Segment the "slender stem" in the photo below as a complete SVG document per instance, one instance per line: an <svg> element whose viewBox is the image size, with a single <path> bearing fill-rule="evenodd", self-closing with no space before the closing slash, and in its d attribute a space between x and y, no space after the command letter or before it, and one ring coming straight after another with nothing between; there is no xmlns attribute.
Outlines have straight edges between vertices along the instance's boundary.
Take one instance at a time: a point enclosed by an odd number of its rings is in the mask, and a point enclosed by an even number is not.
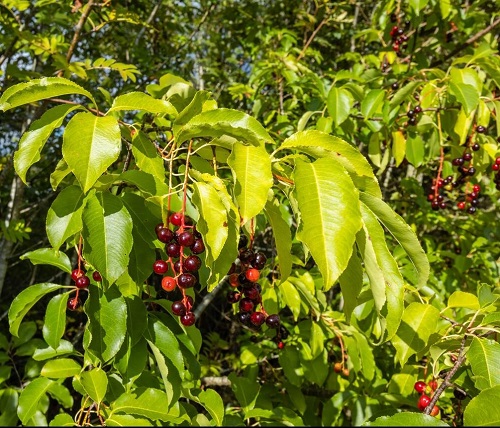
<svg viewBox="0 0 500 428"><path fill-rule="evenodd" d="M318 25L306 42L303 48L299 54L296 61L299 62L304 56L307 49L319 31L328 21L325 17Z"/></svg>

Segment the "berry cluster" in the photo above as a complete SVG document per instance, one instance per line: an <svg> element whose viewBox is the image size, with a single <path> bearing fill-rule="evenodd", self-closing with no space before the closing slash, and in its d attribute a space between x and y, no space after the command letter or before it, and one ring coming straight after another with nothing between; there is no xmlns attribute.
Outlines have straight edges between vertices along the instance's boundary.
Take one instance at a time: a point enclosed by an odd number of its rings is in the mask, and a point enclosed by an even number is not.
<svg viewBox="0 0 500 428"><path fill-rule="evenodd" d="M496 157L495 161L492 166L492 170L496 172L495 176L494 177L494 182L497 190L500 190L500 157Z"/></svg>
<svg viewBox="0 0 500 428"><path fill-rule="evenodd" d="M400 54L401 50L406 49L407 47L408 36L405 33L404 29L396 25L391 28L390 34L392 41L392 49L398 54Z"/></svg>
<svg viewBox="0 0 500 428"><path fill-rule="evenodd" d="M431 401L431 397L427 393L431 391L434 392L437 388L437 383L435 380L431 380L428 384L422 381L417 381L414 385L414 390L420 394L419 399L417 403L417 407L420 411L424 411ZM438 406L434 405L430 414L432 416L436 416L439 414L440 410Z"/></svg>
<svg viewBox="0 0 500 428"><path fill-rule="evenodd" d="M265 266L267 259L265 255L261 252L256 252L248 247L248 239L245 235L241 235L238 247L239 253L238 259L239 263L233 263L229 272L228 282L233 289L227 293L227 301L232 304L238 304L239 311L237 315L238 320L243 324L250 327L259 328L265 323L270 328L276 329L276 335L274 340L280 350L285 346L283 340L287 338L289 334L285 327L281 325L279 315L276 314L268 315L262 304L261 286L256 282L259 280L261 271Z"/></svg>
<svg viewBox="0 0 500 428"><path fill-rule="evenodd" d="M413 109L408 110L407 114L408 120L407 122L407 126L415 126L417 123L417 117L421 112L422 114L422 109L420 105L416 105Z"/></svg>
<svg viewBox="0 0 500 428"><path fill-rule="evenodd" d="M82 269L76 268L71 272L71 277L75 284L76 290L75 296L68 299L67 308L73 311L78 309L82 303L79 297L79 291L82 289L87 289L90 284L90 279ZM102 281L102 277L98 271L94 271L92 275L94 281L98 282Z"/></svg>
<svg viewBox="0 0 500 428"><path fill-rule="evenodd" d="M161 223L156 226L155 231L158 239L165 244L165 251L168 256L167 260L160 259L155 261L153 265L153 271L159 275L163 275L161 286L164 291L169 292L173 291L178 287L183 295L183 299L172 304L172 312L180 318L181 323L186 326L192 326L196 320L192 311L193 301L191 297L186 295L185 289L194 287L198 281L197 272L201 266L201 259L197 256L205 251L205 247L201 234L197 231L192 219L181 212L177 212L169 215L167 225Z"/></svg>

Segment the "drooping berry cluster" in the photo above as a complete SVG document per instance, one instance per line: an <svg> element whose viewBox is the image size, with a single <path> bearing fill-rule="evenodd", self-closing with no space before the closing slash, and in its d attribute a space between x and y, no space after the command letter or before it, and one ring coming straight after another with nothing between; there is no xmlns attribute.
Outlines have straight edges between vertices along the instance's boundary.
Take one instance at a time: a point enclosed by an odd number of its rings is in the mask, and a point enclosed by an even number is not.
<svg viewBox="0 0 500 428"><path fill-rule="evenodd" d="M431 397L427 394L433 392L437 389L437 383L435 380L431 380L427 385L424 381L417 381L414 385L414 390L420 394L419 399L417 403L417 407L420 411L424 411L431 401ZM440 410L438 406L434 405L430 414L432 416L436 416L439 414Z"/></svg>
<svg viewBox="0 0 500 428"><path fill-rule="evenodd" d="M494 182L497 190L500 190L500 157L496 157L495 161L492 166L492 170L496 172L494 178Z"/></svg>
<svg viewBox="0 0 500 428"><path fill-rule="evenodd" d="M76 290L75 296L68 299L67 308L73 311L78 309L82 303L79 297L79 291L82 289L87 289L90 284L90 279L83 270L79 268L75 268L71 273L71 277L75 284ZM94 281L98 282L102 281L102 277L98 271L94 271L92 275Z"/></svg>
<svg viewBox="0 0 500 428"><path fill-rule="evenodd" d="M391 28L390 34L392 41L392 47L393 51L400 55L401 51L407 48L408 35L405 34L405 30L396 25Z"/></svg>
<svg viewBox="0 0 500 428"><path fill-rule="evenodd" d="M183 295L183 300L173 303L172 308L172 312L176 315L180 316L181 323L186 326L190 326L194 324L196 320L193 312L191 311L193 304L192 298L185 293L185 289L194 287L198 283L197 272L201 266L201 259L197 255L204 252L205 248L202 236L197 230L191 218L185 215L181 212L177 212L172 214L168 217L167 226L162 223L156 226L155 231L158 239L165 244L165 251L168 256L167 260L160 259L155 261L153 265L153 271L159 275L163 275L161 283L162 289L167 292L171 292L178 287L181 291ZM173 226L171 230L170 225Z"/></svg>
<svg viewBox="0 0 500 428"><path fill-rule="evenodd" d="M227 297L228 302L232 304L238 304L239 311L237 314L237 318L242 324L256 328L260 327L265 323L270 328L276 329L276 335L274 340L280 350L285 346L283 341L288 335L288 331L281 324L279 315L275 314L268 315L262 304L261 285L257 283L260 277L260 273L265 266L267 259L265 255L261 252L256 252L251 248L248 247L248 240L247 235L240 235L238 263L233 263L229 273L228 282L233 289L228 292Z"/></svg>
<svg viewBox="0 0 500 428"><path fill-rule="evenodd" d="M407 126L415 126L417 123L418 118L417 118L422 112L422 106L418 105L414 107L414 108L407 111L407 118L408 116Z"/></svg>

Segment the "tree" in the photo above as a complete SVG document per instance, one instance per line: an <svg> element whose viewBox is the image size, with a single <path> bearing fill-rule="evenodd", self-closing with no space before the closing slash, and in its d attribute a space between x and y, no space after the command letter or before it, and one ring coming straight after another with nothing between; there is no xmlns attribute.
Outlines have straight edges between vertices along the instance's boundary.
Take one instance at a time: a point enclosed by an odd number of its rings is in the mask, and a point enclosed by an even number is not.
<svg viewBox="0 0 500 428"><path fill-rule="evenodd" d="M380 2L374 7L346 2L287 2L286 7L259 1L176 3L175 13L170 2L118 4L89 1L68 7L55 2L11 2L3 5L5 33L1 33L6 69L0 103L6 135L20 135L18 145L5 145L5 177L47 213L34 217L29 230L21 217L23 198L12 194L3 234L4 261L20 238L39 236L43 244L30 245L21 258L47 270L33 273L33 281L16 288L8 311L9 335L1 334L0 421L5 424L102 425L192 424L197 425L291 424L296 425L484 425L498 422L498 412L480 410L498 396L498 258L497 196L500 159L492 118L497 116L498 58L493 30L500 22L488 2L454 9L448 2Z"/></svg>

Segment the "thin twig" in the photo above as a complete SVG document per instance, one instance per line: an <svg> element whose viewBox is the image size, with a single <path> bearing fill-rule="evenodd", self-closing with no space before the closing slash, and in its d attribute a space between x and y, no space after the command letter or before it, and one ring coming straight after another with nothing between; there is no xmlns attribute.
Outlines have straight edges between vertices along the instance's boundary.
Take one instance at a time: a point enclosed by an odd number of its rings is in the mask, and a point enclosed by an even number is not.
<svg viewBox="0 0 500 428"><path fill-rule="evenodd" d="M494 22L484 29L476 34L460 45L447 55L442 58L435 61L430 65L431 68L435 67L443 63L454 56L473 43L491 31L495 27L500 24L500 18L497 18Z"/></svg>
<svg viewBox="0 0 500 428"><path fill-rule="evenodd" d="M319 31L323 25L325 25L328 21L325 17L318 25L309 38L306 42L303 48L299 54L297 58L296 62L299 62L304 56L307 49Z"/></svg>

